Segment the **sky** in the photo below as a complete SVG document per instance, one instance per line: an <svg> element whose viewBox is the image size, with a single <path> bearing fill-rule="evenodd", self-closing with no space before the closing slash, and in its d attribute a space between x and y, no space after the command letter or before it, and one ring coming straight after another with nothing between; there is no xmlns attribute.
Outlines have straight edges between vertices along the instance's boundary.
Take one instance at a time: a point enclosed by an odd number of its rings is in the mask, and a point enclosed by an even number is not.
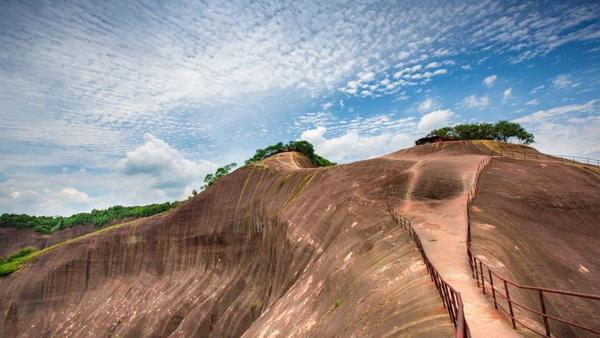
<svg viewBox="0 0 600 338"><path fill-rule="evenodd" d="M205 175L225 163L242 162L260 148L281 141L304 139L314 144L317 152L330 160L345 163L378 156L410 146L432 129L458 123L516 121L536 136L533 146L544 152L600 158L600 4L596 1L274 1L50 1L2 0L0 8L0 213L26 213L38 215L65 215L113 205L134 205L183 199L201 186Z"/></svg>

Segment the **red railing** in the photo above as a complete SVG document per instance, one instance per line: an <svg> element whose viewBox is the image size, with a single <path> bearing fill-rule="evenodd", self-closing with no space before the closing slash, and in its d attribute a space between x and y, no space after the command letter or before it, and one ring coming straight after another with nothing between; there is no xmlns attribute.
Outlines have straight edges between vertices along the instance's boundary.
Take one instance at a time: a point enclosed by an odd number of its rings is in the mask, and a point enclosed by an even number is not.
<svg viewBox="0 0 600 338"><path fill-rule="evenodd" d="M517 329L517 324L541 336L550 337L552 333L550 325L550 320L591 333L600 335L600 329L591 327L555 316L548 314L545 298L544 294L551 294L575 297L582 299L600 300L600 295L596 295L580 293L522 285L502 277L497 274L486 264L476 257L472 250L471 243L471 204L476 194L480 175L483 170L491 161L491 157L488 157L481 161L476 171L476 176L470 189L467 194L467 220L468 224L467 237L467 251L473 278L477 280L477 286L481 288L484 295L489 296L493 302L495 308L503 313L510 318L513 328ZM511 295L509 286L514 289L523 290L522 292L535 292L539 301L540 310L536 310L516 301ZM521 312L530 314L534 316L539 316L541 324L538 326L533 323L529 323L523 318L519 319L516 314ZM507 304L502 307L502 303Z"/></svg>
<svg viewBox="0 0 600 338"><path fill-rule="evenodd" d="M430 261L425 252L423 246L419 237L408 219L400 215L388 205L388 209L392 217L396 222L400 226L405 230L407 230L411 238L415 243L421 255L430 276L436 287L446 309L455 328L455 338L466 338L471 337L464 315L464 309L461 294L457 291L442 278L437 270Z"/></svg>
<svg viewBox="0 0 600 338"><path fill-rule="evenodd" d="M532 160L542 160L558 162L575 162L581 164L586 164L596 166L600 166L600 160L591 158L577 156L565 155L550 155L536 152L514 151L494 151L493 156L509 157L517 159Z"/></svg>

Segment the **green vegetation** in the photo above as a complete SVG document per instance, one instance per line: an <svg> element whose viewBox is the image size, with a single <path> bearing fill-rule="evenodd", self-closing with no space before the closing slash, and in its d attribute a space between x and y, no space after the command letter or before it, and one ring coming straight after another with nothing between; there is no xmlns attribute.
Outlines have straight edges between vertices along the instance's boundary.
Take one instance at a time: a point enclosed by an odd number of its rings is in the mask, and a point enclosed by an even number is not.
<svg viewBox="0 0 600 338"><path fill-rule="evenodd" d="M132 206L130 207L116 206L101 210L94 209L89 213L79 213L68 217L56 216L33 216L22 214L3 214L0 218L0 227L30 228L37 232L48 234L58 230L78 225L88 224L92 224L99 227L111 222L122 220L128 218L137 218L151 216L168 210L176 206L179 202L167 202L160 204L153 204L142 206Z"/></svg>
<svg viewBox="0 0 600 338"><path fill-rule="evenodd" d="M30 259L36 251L36 249L30 246L22 249L4 258L0 258L0 277L5 276L19 269L21 265Z"/></svg>
<svg viewBox="0 0 600 338"><path fill-rule="evenodd" d="M334 302L334 308L338 308L342 303L342 300L340 299L335 299Z"/></svg>
<svg viewBox="0 0 600 338"><path fill-rule="evenodd" d="M427 136L435 136L452 138L460 140L471 140L482 139L509 142L517 141L526 144L534 143L534 136L517 123L502 120L497 122L496 124L485 123L469 124L459 124L452 127L445 127L431 131Z"/></svg>
<svg viewBox="0 0 600 338"><path fill-rule="evenodd" d="M245 161L245 165L251 164L260 161L278 153L289 151L297 151L302 153L308 157L316 166L330 166L336 164L316 154L315 153L313 145L306 141L291 141L286 144L280 142L262 149L257 149L255 155L249 159ZM214 174L206 174L202 188L205 189L213 184L232 171L237 165L236 163L231 163L217 169ZM191 198L198 193L194 190L189 198Z"/></svg>
<svg viewBox="0 0 600 338"><path fill-rule="evenodd" d="M255 155L251 158L245 161L245 165L260 161L275 154L282 152L291 151L297 151L302 153L310 159L315 165L320 166L331 166L337 164L320 156L315 153L314 148L312 144L306 141L291 141L286 144L280 142L274 145L269 146L263 149L257 149Z"/></svg>
<svg viewBox="0 0 600 338"><path fill-rule="evenodd" d="M238 165L235 163L231 163L217 169L214 174L207 174L204 179L204 186L201 188L205 189L210 186L223 177L231 172L231 170L235 168ZM194 192L195 190L191 193L195 196Z"/></svg>

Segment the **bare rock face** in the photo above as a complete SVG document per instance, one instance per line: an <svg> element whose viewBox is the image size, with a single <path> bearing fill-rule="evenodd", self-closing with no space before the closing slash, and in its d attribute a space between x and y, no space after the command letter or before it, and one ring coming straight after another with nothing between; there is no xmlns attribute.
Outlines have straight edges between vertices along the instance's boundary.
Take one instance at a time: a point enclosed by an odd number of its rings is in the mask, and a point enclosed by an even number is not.
<svg viewBox="0 0 600 338"><path fill-rule="evenodd" d="M478 194L474 200L472 211L473 226L472 231L474 252L489 263L496 272L509 279L521 284L584 293L600 294L600 272L600 170L596 167L568 162L526 160L517 160L510 158L495 158L481 175ZM594 328L600 323L600 301L546 294L545 299L547 309L551 315ZM509 291L518 301L535 310L540 310L539 295L535 292L528 292L514 288ZM551 333L560 337L595 336L580 329L574 329L551 320ZM540 322L540 316L519 313L520 318L528 318L532 321Z"/></svg>
<svg viewBox="0 0 600 338"><path fill-rule="evenodd" d="M57 231L51 234L43 234L35 232L30 229L8 228L0 228L0 257L5 257L27 246L32 246L38 249L42 249L47 247L81 235L95 231L97 228L92 225L79 225Z"/></svg>
<svg viewBox="0 0 600 338"><path fill-rule="evenodd" d="M14 273L0 280L0 337L51 337L111 336L118 337L162 336L202 337L373 336L453 336L453 327L418 252L406 233L394 224L386 208L387 202L399 206L407 196L415 156L435 156L437 151L477 152L479 147L458 142L449 149L423 147L412 152L327 168L312 168L309 161L297 153L278 154L260 163L240 168L191 200L164 214L101 230L46 252ZM463 187L449 179L443 193L452 195ZM435 198L431 183L425 182L421 190L423 198Z"/></svg>

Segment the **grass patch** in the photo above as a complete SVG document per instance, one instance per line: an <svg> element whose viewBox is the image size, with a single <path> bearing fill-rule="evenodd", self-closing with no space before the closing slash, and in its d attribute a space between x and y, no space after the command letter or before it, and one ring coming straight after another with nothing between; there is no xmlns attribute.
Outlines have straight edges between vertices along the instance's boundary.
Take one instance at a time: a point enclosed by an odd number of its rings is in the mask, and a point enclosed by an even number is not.
<svg viewBox="0 0 600 338"><path fill-rule="evenodd" d="M337 299L337 297L334 301L334 309L337 309L340 305L341 307L342 301L341 299Z"/></svg>
<svg viewBox="0 0 600 338"><path fill-rule="evenodd" d="M30 246L25 248L24 248L17 251L4 258L0 258L0 277L3 277L13 272L18 270L23 264L33 258L38 249Z"/></svg>

